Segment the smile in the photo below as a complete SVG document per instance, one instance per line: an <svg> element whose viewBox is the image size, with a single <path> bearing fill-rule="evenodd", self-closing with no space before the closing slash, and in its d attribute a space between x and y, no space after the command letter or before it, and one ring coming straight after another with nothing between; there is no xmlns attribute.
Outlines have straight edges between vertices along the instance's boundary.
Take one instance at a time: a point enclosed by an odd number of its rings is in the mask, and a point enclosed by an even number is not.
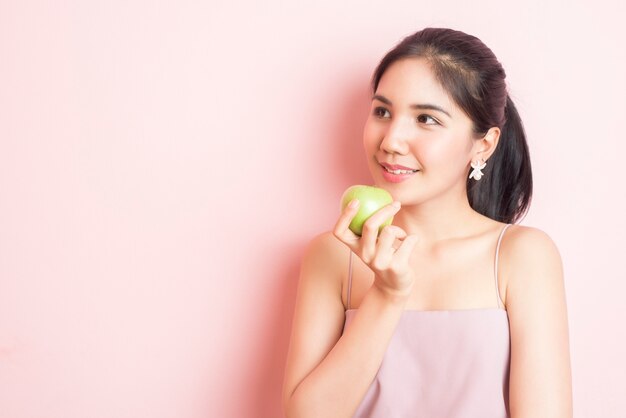
<svg viewBox="0 0 626 418"><path fill-rule="evenodd" d="M382 171L382 176L387 182L392 183L400 183L404 181L414 177L419 170L405 169L393 169L393 170L381 165Z"/></svg>
<svg viewBox="0 0 626 418"><path fill-rule="evenodd" d="M419 171L417 170L391 170L383 166L384 170L388 172L396 175L405 174L409 174Z"/></svg>

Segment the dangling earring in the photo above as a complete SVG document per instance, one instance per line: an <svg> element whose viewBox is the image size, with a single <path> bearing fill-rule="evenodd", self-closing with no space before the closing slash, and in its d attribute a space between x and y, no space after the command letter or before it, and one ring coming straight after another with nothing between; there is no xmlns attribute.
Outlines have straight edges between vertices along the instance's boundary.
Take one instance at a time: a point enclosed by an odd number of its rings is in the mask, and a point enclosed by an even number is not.
<svg viewBox="0 0 626 418"><path fill-rule="evenodd" d="M483 174L481 170L485 168L486 167L486 163L484 159L481 159L482 163L482 164L477 161L471 163L471 168L472 166L473 170L469 176L469 178L474 178L477 182L483 175Z"/></svg>

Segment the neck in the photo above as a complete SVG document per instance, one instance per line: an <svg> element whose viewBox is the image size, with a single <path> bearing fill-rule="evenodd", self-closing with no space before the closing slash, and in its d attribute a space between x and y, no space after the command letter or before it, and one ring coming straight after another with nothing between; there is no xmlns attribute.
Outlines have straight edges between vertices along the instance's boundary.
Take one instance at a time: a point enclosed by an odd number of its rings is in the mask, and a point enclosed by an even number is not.
<svg viewBox="0 0 626 418"><path fill-rule="evenodd" d="M448 195L421 203L412 204L406 203L394 218L394 224L402 228L409 234L414 234L420 236L420 246L431 247L442 241L469 236L476 232L480 227L484 225L485 217L472 209L466 195L458 195L454 196Z"/></svg>

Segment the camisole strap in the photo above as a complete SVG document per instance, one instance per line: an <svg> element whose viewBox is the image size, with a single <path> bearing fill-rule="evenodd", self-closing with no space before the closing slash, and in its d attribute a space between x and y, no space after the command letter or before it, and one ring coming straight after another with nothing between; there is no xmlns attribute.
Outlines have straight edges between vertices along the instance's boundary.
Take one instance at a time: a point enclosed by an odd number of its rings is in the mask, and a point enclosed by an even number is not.
<svg viewBox="0 0 626 418"><path fill-rule="evenodd" d="M351 306L350 304L351 302L351 297L352 277L352 259L353 253L350 249L349 260L348 278L347 299L347 309L349 310Z"/></svg>
<svg viewBox="0 0 626 418"><path fill-rule="evenodd" d="M506 224L503 228L500 234L497 245L496 249L495 260L495 283L497 299L497 305L499 309L500 305L504 306L504 302L502 300L499 292L498 275L498 265L499 251L502 238L506 229L513 224Z"/></svg>

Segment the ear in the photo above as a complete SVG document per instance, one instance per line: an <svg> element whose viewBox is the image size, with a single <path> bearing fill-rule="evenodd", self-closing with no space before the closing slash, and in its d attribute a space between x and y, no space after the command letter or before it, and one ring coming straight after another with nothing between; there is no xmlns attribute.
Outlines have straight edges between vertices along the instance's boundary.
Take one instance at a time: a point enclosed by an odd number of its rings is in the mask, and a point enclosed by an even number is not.
<svg viewBox="0 0 626 418"><path fill-rule="evenodd" d="M485 136L481 138L474 141L474 145L472 150L472 154L473 158L480 159L487 161L495 151L498 143L501 132L498 127L491 127L485 135Z"/></svg>

